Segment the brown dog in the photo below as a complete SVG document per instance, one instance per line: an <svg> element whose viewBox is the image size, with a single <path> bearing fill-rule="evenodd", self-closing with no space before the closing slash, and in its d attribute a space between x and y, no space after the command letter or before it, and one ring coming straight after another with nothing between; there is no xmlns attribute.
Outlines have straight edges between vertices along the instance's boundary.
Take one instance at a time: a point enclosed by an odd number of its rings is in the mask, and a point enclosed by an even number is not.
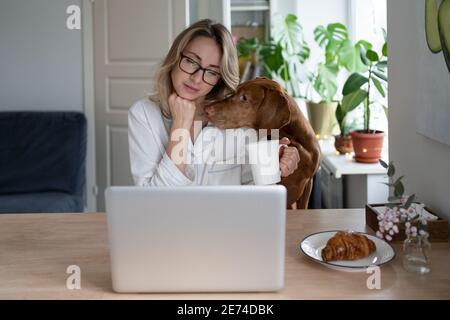
<svg viewBox="0 0 450 320"><path fill-rule="evenodd" d="M298 167L289 177L283 177L280 183L287 188L287 208L296 207L300 209L306 209L312 189L312 179L319 166L321 155L320 148L314 132L308 121L301 112L293 98L286 94L280 85L276 82L263 77L247 81L238 86L236 94L221 101L204 107L209 119L217 128L226 129L248 127L256 130L263 129L279 129L279 138L286 137L290 139L291 145L298 149L300 157Z"/></svg>

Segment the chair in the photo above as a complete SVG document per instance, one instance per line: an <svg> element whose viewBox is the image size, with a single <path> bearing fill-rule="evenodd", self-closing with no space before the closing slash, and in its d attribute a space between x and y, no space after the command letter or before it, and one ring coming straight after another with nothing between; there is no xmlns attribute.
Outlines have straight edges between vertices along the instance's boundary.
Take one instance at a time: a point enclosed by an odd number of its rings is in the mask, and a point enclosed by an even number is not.
<svg viewBox="0 0 450 320"><path fill-rule="evenodd" d="M310 196L308 205L308 209L321 209L322 207L321 183L321 169L320 166L318 170L315 174L313 178L313 184L312 191Z"/></svg>
<svg viewBox="0 0 450 320"><path fill-rule="evenodd" d="M87 138L87 128L85 115L78 112L0 112L0 213L78 212L83 212L84 206L85 166Z"/></svg>

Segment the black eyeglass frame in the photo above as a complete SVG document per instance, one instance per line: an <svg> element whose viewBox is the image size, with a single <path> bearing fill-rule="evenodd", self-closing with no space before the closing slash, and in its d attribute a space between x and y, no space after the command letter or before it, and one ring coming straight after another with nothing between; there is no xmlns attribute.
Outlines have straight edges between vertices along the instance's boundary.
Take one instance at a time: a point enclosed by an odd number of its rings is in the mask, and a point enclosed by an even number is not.
<svg viewBox="0 0 450 320"><path fill-rule="evenodd" d="M192 75L196 73L200 70L202 70L202 81L211 86L215 86L216 84L220 82L221 78L221 74L216 71L211 69L205 68L204 68L197 62L193 59L188 56L187 56L182 53L180 53L181 59L180 57L179 64L178 63L180 70L181 70L186 73ZM197 68L192 72L188 72L181 67L181 63L183 59L184 58L185 58L191 61L197 65ZM219 76L217 82L213 84L206 81L205 78L205 72L207 71L212 72L218 74Z"/></svg>

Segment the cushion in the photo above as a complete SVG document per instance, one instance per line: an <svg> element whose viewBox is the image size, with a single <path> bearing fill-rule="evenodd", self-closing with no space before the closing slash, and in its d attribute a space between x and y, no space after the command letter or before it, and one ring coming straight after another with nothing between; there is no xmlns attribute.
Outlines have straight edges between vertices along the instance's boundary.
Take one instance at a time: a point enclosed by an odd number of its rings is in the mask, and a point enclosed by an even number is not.
<svg viewBox="0 0 450 320"><path fill-rule="evenodd" d="M67 193L77 195L82 195L85 181L86 133L86 118L81 112L0 112L0 194L29 193L52 192L56 194Z"/></svg>
<svg viewBox="0 0 450 320"><path fill-rule="evenodd" d="M16 194L0 195L0 213L46 213L69 212L83 212L83 196L76 196L59 192L43 192L41 193L32 193Z"/></svg>

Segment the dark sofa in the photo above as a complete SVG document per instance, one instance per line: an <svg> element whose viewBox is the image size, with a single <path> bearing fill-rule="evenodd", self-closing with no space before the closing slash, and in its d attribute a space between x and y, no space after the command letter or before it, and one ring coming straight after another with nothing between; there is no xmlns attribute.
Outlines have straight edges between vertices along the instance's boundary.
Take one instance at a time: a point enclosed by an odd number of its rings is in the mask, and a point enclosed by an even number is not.
<svg viewBox="0 0 450 320"><path fill-rule="evenodd" d="M85 166L86 155L87 133L86 118L82 113L76 112L0 112L0 213L78 212L82 212L84 208Z"/></svg>

